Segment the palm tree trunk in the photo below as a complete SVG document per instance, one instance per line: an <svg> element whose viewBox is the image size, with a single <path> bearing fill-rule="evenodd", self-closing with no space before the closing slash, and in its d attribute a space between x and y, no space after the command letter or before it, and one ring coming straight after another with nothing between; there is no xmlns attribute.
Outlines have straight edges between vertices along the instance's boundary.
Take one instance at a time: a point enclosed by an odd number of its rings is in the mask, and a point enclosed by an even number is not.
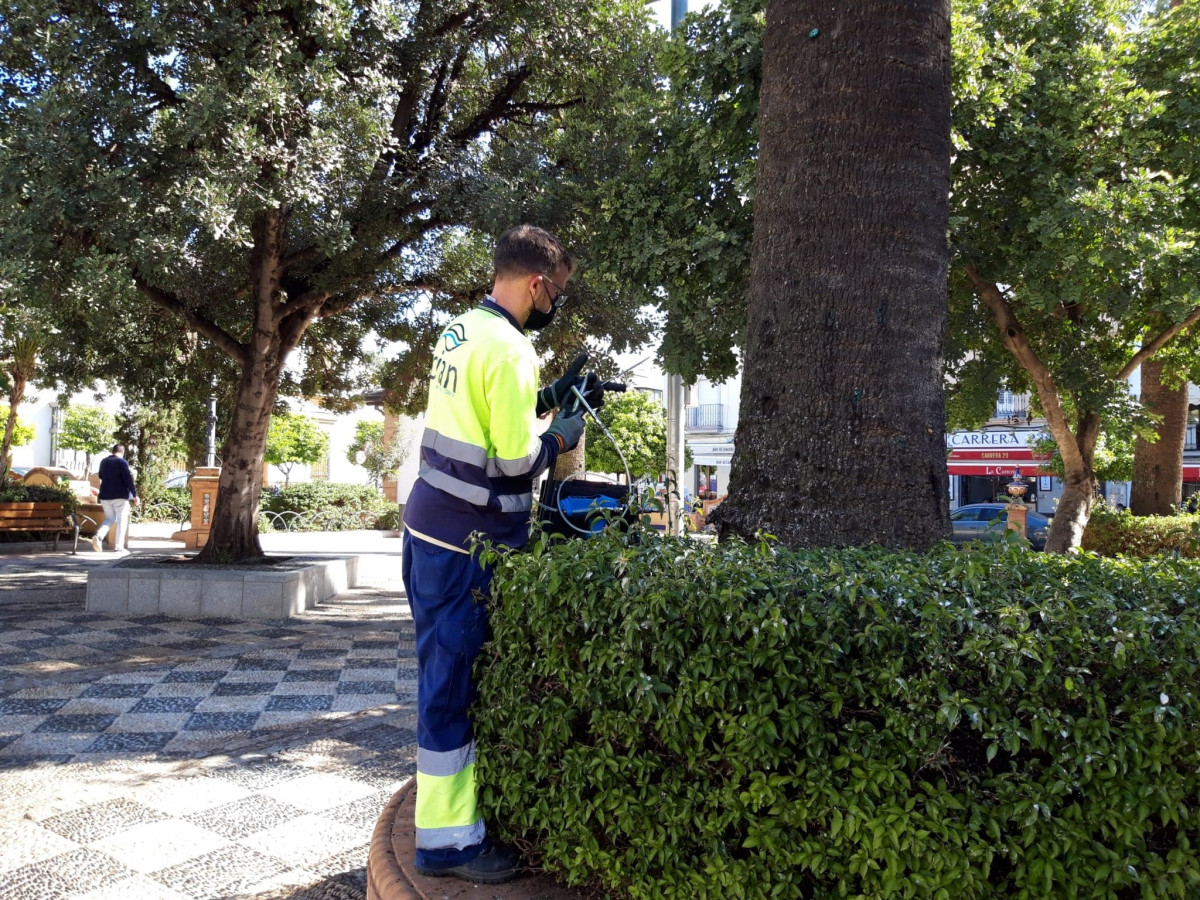
<svg viewBox="0 0 1200 900"><path fill-rule="evenodd" d="M739 422L728 497L714 516L723 537L768 531L790 545L925 547L949 535L944 403L940 363L945 324L950 141L949 1L770 0L767 11L748 327Z"/></svg>

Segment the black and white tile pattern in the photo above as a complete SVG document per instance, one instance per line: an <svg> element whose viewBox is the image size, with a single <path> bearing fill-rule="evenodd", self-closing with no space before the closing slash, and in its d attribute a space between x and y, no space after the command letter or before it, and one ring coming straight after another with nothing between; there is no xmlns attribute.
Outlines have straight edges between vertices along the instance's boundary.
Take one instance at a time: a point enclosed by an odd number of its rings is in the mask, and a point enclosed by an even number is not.
<svg viewBox="0 0 1200 900"><path fill-rule="evenodd" d="M0 896L7 900L43 898L181 900L254 895L362 869L374 821L391 795L415 770L416 663L411 622L395 588L375 606L278 622L184 621L155 616L118 618L69 609L0 612Z"/></svg>

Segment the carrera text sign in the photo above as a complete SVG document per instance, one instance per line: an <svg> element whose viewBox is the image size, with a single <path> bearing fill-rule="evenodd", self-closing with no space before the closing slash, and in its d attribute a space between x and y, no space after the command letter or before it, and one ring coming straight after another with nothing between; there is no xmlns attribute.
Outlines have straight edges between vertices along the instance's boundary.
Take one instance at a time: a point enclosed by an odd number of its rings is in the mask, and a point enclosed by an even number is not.
<svg viewBox="0 0 1200 900"><path fill-rule="evenodd" d="M945 438L947 447L953 449L985 449L1026 448L1047 435L1041 432L1024 432L998 431L996 432L955 432L946 434Z"/></svg>

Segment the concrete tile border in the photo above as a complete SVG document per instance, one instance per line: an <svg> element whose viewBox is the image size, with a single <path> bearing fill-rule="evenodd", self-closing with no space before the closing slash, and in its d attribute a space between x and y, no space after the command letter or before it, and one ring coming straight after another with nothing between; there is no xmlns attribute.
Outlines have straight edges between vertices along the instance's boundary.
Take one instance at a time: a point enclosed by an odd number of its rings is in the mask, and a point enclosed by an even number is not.
<svg viewBox="0 0 1200 900"><path fill-rule="evenodd" d="M123 615L163 615L184 618L211 618L261 620L277 620L292 617L358 585L360 556L308 557L302 567L274 571L197 567L192 570L149 566L141 569L127 564L98 567L88 573L85 607L86 611Z"/></svg>

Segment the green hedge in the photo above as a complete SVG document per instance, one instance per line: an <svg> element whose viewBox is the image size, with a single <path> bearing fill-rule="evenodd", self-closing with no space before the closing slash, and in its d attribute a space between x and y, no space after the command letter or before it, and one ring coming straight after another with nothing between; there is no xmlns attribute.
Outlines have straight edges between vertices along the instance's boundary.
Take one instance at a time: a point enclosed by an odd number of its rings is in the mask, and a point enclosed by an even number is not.
<svg viewBox="0 0 1200 900"><path fill-rule="evenodd" d="M275 523L286 523L289 530L322 531L368 529L377 528L379 522L395 505L385 501L377 488L370 486L324 482L311 482L285 488L277 493L263 492L260 509L264 512L285 516L274 521L271 516L265 516L259 526L268 531ZM299 519L285 514L296 514Z"/></svg>
<svg viewBox="0 0 1200 900"><path fill-rule="evenodd" d="M190 518L192 495L190 488L184 487L167 488L163 486L153 495L154 499L147 501L143 496L139 505L133 507L132 522L169 522L180 523Z"/></svg>
<svg viewBox="0 0 1200 900"><path fill-rule="evenodd" d="M66 485L29 485L18 483L0 484L0 502L61 502L65 504L68 513L78 510L79 501L73 491Z"/></svg>
<svg viewBox="0 0 1200 900"><path fill-rule="evenodd" d="M1093 512L1083 537L1082 548L1109 557L1126 556L1144 558L1169 554L1200 559L1200 514L1181 514L1173 516L1135 516L1128 510L1117 511L1105 505L1099 505Z"/></svg>
<svg viewBox="0 0 1200 900"><path fill-rule="evenodd" d="M793 552L771 547L624 536L614 532L497 558L492 639L479 661L478 769L484 810L501 837L530 847L533 858L569 882L629 898L1109 898L1200 897L1200 743L1198 686L1200 570L1191 562L1167 558L1148 563L1028 553L1003 544L965 554L945 544L925 555L868 550Z"/></svg>

